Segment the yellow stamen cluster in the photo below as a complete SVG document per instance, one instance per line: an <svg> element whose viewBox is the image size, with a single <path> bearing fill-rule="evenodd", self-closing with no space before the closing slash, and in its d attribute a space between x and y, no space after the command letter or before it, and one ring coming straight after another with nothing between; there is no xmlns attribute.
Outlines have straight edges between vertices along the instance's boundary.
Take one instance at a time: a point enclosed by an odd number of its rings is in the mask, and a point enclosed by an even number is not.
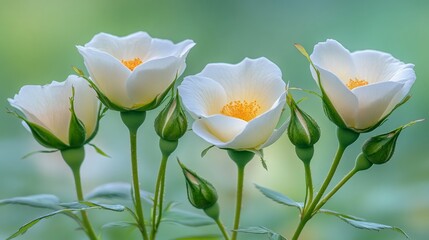
<svg viewBox="0 0 429 240"><path fill-rule="evenodd" d="M123 64L129 69L132 71L139 65L143 63L141 59L137 57L131 60L121 60L122 64Z"/></svg>
<svg viewBox="0 0 429 240"><path fill-rule="evenodd" d="M261 107L260 106L256 101L248 102L246 100L240 101L242 100L235 100L237 101L232 101L227 104L222 108L221 113L224 115L233 117L241 119L247 121L249 121L253 119L257 116L259 111Z"/></svg>
<svg viewBox="0 0 429 240"><path fill-rule="evenodd" d="M368 85L368 81L364 80L361 80L357 78L353 79L350 79L348 83L345 85L351 90L357 87Z"/></svg>

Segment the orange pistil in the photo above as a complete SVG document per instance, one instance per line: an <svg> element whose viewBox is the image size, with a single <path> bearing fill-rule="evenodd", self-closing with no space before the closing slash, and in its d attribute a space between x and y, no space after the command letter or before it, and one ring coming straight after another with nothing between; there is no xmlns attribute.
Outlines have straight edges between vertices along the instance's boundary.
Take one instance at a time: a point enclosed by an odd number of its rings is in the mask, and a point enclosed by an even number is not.
<svg viewBox="0 0 429 240"><path fill-rule="evenodd" d="M261 107L260 106L256 101L248 102L246 100L240 101L242 100L235 100L237 101L232 101L227 104L222 108L221 113L224 115L242 119L242 120L249 121L253 119L257 116L259 111Z"/></svg>
<svg viewBox="0 0 429 240"><path fill-rule="evenodd" d="M139 65L143 63L141 59L137 57L131 60L121 60L122 64L123 64L129 69L132 71Z"/></svg>
<svg viewBox="0 0 429 240"><path fill-rule="evenodd" d="M345 85L351 90L357 87L368 85L368 81L364 80L361 80L357 78L353 79L350 79L348 83Z"/></svg>

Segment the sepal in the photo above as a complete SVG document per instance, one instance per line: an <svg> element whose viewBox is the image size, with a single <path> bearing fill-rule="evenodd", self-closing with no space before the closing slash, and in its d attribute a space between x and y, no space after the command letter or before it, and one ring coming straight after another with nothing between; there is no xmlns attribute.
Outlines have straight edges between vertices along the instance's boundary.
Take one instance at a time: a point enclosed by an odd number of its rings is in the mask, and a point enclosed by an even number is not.
<svg viewBox="0 0 429 240"><path fill-rule="evenodd" d="M72 147L79 147L83 145L84 145L86 137L86 132L85 127L82 121L79 120L76 114L74 106L74 102L75 90L73 86L72 89L72 95L70 98L70 106L71 118L69 128L69 146Z"/></svg>
<svg viewBox="0 0 429 240"><path fill-rule="evenodd" d="M69 147L58 138L45 128L37 124L31 122L26 119L25 118L14 111L8 110L8 114L9 113L22 120L24 124L26 124L30 130L33 136L36 140L38 142L43 146L47 148L51 148L60 150L68 148Z"/></svg>

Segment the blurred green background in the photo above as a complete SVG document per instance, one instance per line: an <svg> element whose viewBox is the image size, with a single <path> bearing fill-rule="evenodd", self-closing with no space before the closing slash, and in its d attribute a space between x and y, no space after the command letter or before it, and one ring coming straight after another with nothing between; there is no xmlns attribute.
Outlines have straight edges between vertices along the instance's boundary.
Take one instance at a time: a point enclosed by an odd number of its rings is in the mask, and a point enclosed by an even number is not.
<svg viewBox="0 0 429 240"><path fill-rule="evenodd" d="M95 0L56 1L50 0L2 0L0 10L0 100L0 110L8 107L7 98L18 92L21 86L29 84L47 84L53 80L62 81L72 72L72 65L84 69L82 58L74 46L86 44L96 33L105 32L122 36L138 31L146 31L154 37L170 39L176 42L192 38L197 44L189 54L187 71L181 77L198 73L207 63L216 62L237 63L245 57L257 58L263 55L279 65L283 72L283 79L293 86L316 90L316 86L310 75L307 62L293 47L293 43L301 43L311 53L313 45L328 38L336 39L350 50L375 49L391 53L402 61L415 64L417 80L412 90L412 99L403 107L397 110L384 125L372 133L362 135L356 144L349 149L333 181L337 181L352 167L363 141L374 134L386 132L415 119L428 118L429 110L429 72L427 55L429 51L429 1L370 0L354 1L328 0L324 1L254 0L187 0L155 1L127 0L117 1ZM401 227L415 240L429 239L429 124L426 120L404 131L398 141L396 154L390 162L359 174L327 204L327 208L362 217L372 221ZM64 201L75 200L72 176L58 154L37 154L24 160L20 158L30 152L42 149L16 119L2 110L0 116L0 199L42 193L56 194ZM266 226L289 238L298 223L298 211L277 204L265 198L252 185L256 183L277 190L299 201L303 200L304 193L303 168L285 135L278 142L265 150L269 170L265 171L256 159L248 166L246 174L242 226ZM109 112L102 121L99 133L94 142L107 152L112 158L99 157L92 149L87 148L87 158L82 170L85 193L106 182L130 182L128 137L117 112ZM223 220L228 227L232 225L235 191L235 167L222 150L211 150L202 160L199 153L209 145L190 132L182 139L176 154L182 161L214 184L219 193ZM305 227L302 239L313 240L404 239L401 235L392 231L376 232L356 229L339 220L329 216L318 216ZM336 147L335 128L324 115L317 97L296 93L296 97L309 97L301 106L316 118L322 129L322 139L316 146L316 156L312 162L315 184L318 188L328 169ZM139 153L142 188L153 192L160 156L157 137L153 129L153 121L159 110L152 110L139 134ZM75 223L61 215L41 222L18 239L84 239L82 232L76 230ZM29 220L47 211L20 206L0 206L0 239L4 239ZM180 202L182 208L193 210L186 199L184 179L173 156L168 166L166 200ZM130 219L126 214L95 211L89 214L104 239L138 239L138 232L125 230L100 230L106 222ZM216 227L191 228L163 223L159 239L173 239L177 237L217 232ZM264 237L241 234L239 239L265 239Z"/></svg>

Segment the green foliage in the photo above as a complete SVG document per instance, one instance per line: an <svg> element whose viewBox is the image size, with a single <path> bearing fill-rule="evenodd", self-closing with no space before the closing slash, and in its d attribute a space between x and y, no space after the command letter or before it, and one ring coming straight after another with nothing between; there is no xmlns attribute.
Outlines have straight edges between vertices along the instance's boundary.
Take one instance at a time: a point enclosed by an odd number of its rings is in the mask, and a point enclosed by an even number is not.
<svg viewBox="0 0 429 240"><path fill-rule="evenodd" d="M27 223L20 227L20 229L6 239L8 240L12 239L24 234L32 227L42 220L52 217L59 214L63 214L75 216L75 212L98 209L120 212L125 210L125 207L118 205L113 205L101 204L90 202L74 202L70 203L61 203L58 205L64 208L44 215L36 218ZM45 199L56 200L52 196L51 197L41 198ZM32 202L27 200L26 203ZM33 198L37 200L37 197Z"/></svg>
<svg viewBox="0 0 429 240"><path fill-rule="evenodd" d="M252 227L235 230L238 232L248 233L253 234L267 235L268 239L271 240L287 240L286 238L277 233L276 233L269 229L265 227L260 226L258 227Z"/></svg>
<svg viewBox="0 0 429 240"><path fill-rule="evenodd" d="M122 200L131 201L133 200L132 189L131 185L128 183L116 182L112 182L114 183L109 183L98 186L86 195L86 199L95 199L116 200ZM140 189L141 197L148 203L153 205L153 194Z"/></svg>
<svg viewBox="0 0 429 240"><path fill-rule="evenodd" d="M60 204L60 200L57 196L49 194L37 194L39 195L34 195L21 197L17 197L6 199L0 200L0 206L3 205L13 204L14 205L22 205L39 208L52 209L57 209L61 208Z"/></svg>
<svg viewBox="0 0 429 240"><path fill-rule="evenodd" d="M402 234L407 238L409 238L409 236L401 229L400 228L379 223L369 222L361 218L356 217L351 215L348 215L329 210L322 209L318 212L335 216L337 217L356 228L368 230L373 230L378 231L386 229L390 229L398 232Z"/></svg>
<svg viewBox="0 0 429 240"><path fill-rule="evenodd" d="M296 207L297 208L301 211L302 211L303 204L298 202L293 201L293 200L286 196L280 193L270 189L263 187L259 185L255 184L255 186L263 195L272 200L278 203L288 206Z"/></svg>
<svg viewBox="0 0 429 240"><path fill-rule="evenodd" d="M210 225L215 224L215 222L210 218L204 215L199 214L180 209L169 209L171 210L165 212L161 221L173 223L186 226L195 227Z"/></svg>
<svg viewBox="0 0 429 240"><path fill-rule="evenodd" d="M200 235L196 236L182 237L176 238L173 240L217 240L222 239L221 236L217 235L212 235L212 234L210 235Z"/></svg>

